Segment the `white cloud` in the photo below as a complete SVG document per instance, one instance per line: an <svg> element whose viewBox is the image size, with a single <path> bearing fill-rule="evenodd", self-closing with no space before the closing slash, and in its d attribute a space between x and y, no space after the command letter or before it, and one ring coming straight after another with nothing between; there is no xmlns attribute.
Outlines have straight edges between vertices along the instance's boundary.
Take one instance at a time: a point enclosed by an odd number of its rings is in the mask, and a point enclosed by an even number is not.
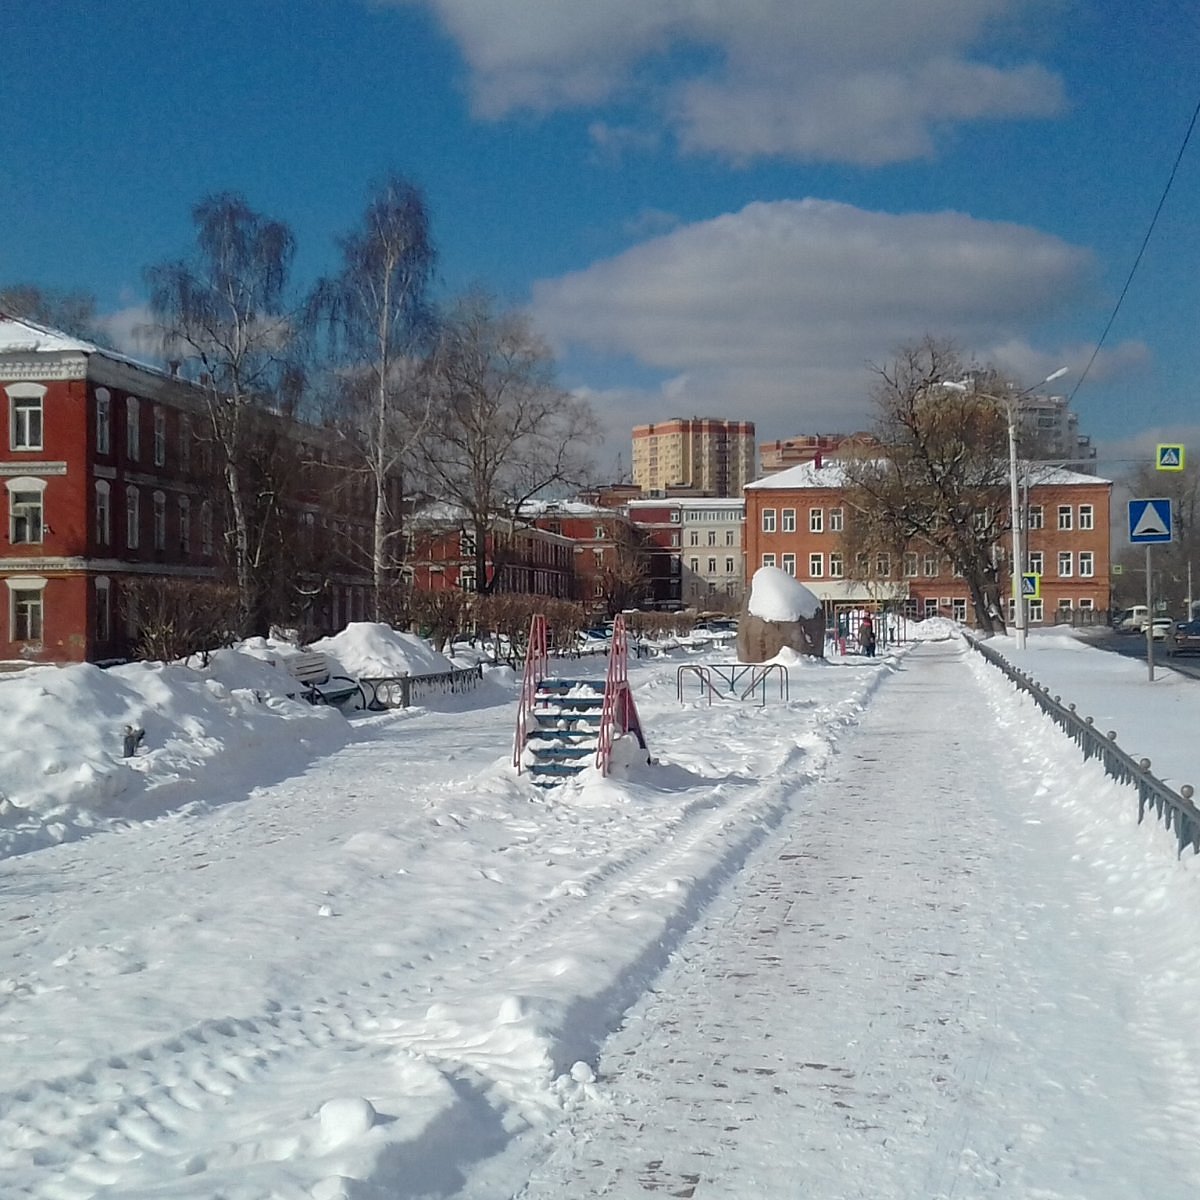
<svg viewBox="0 0 1200 1200"><path fill-rule="evenodd" d="M1001 19L1014 31L1031 0L752 0L602 0L392 0L431 8L460 48L470 69L472 99L478 115L495 120L517 110L542 112L634 99L650 104L687 149L742 161L766 155L878 165L931 154L937 125L956 121L1046 116L1061 111L1064 101L1060 78L1033 61L999 66L988 58ZM596 123L591 130L598 145L613 149L651 136ZM1045 5L1035 9L1044 26Z"/></svg>
<svg viewBox="0 0 1200 1200"><path fill-rule="evenodd" d="M121 309L98 317L97 322L112 341L113 346L124 354L137 358L157 357L161 349L161 339L150 332L152 317L148 307L143 303L134 302Z"/></svg>
<svg viewBox="0 0 1200 1200"><path fill-rule="evenodd" d="M1091 252L1030 228L953 213L891 215L817 199L752 204L738 212L680 228L573 274L535 284L531 306L537 327L564 352L575 346L628 358L686 380L670 407L698 413L747 415L766 437L861 427L869 418L870 363L883 363L897 346L929 334L955 340L967 353L989 358L988 347L1006 347L1014 364L1027 332L1037 321L1059 314L1089 285L1093 266Z"/></svg>

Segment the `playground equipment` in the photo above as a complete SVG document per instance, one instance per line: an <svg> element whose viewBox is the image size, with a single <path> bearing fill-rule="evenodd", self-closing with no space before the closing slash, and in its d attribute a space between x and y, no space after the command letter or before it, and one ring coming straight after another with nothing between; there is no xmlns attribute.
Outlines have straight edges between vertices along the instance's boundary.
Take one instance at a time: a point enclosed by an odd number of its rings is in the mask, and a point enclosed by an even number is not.
<svg viewBox="0 0 1200 1200"><path fill-rule="evenodd" d="M538 613L532 619L517 716L513 763L518 772L527 769L538 785L548 787L580 773L591 759L605 776L610 770L613 745L618 737L631 733L644 751L646 744L628 678L628 642L623 616L616 616L605 679L550 677L545 617Z"/></svg>

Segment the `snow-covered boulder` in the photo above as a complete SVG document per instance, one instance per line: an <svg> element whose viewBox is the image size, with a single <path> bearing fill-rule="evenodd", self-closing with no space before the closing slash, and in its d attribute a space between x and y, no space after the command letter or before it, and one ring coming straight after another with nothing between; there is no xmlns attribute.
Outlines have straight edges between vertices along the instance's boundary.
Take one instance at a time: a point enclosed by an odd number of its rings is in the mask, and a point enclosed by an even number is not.
<svg viewBox="0 0 1200 1200"><path fill-rule="evenodd" d="M812 657L824 657L825 621L820 600L814 593L785 572L775 567L762 567L755 572L749 593L738 622L737 653L739 662L758 663L771 661L786 647L800 654Z"/></svg>

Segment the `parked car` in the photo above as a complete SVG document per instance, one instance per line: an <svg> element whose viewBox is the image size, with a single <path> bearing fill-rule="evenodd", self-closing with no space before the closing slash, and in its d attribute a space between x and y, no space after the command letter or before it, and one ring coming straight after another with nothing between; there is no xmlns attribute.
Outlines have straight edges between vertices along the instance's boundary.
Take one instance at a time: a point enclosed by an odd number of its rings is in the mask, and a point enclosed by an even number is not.
<svg viewBox="0 0 1200 1200"><path fill-rule="evenodd" d="M1172 618L1166 617L1155 617L1151 624L1151 636L1154 641L1166 641L1168 637L1172 632L1176 623Z"/></svg>
<svg viewBox="0 0 1200 1200"><path fill-rule="evenodd" d="M1195 619L1179 623L1175 625L1171 644L1168 650L1169 654L1200 652L1200 619Z"/></svg>

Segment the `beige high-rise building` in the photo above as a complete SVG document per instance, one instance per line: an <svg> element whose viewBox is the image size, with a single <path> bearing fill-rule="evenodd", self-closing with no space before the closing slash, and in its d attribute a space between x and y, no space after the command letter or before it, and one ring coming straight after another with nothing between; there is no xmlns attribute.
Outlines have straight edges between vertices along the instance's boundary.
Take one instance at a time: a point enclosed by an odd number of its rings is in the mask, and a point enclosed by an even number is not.
<svg viewBox="0 0 1200 1200"><path fill-rule="evenodd" d="M739 497L745 484L756 478L757 458L754 422L700 417L671 418L666 421L634 427L632 437L632 479L644 492L686 490L696 494L723 497Z"/></svg>

